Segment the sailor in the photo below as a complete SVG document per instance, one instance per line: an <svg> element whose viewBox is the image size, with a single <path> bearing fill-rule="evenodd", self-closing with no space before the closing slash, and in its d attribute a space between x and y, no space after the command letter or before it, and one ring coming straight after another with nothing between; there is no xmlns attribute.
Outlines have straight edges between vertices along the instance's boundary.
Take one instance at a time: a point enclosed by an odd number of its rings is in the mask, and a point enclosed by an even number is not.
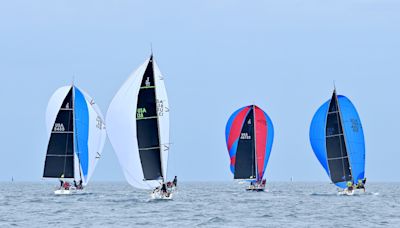
<svg viewBox="0 0 400 228"><path fill-rule="evenodd" d="M173 186L175 186L176 188L177 184L177 176L175 176L173 180Z"/></svg>
<svg viewBox="0 0 400 228"><path fill-rule="evenodd" d="M347 184L347 189L348 191L352 191L353 189L353 183L350 181L348 181Z"/></svg>
<svg viewBox="0 0 400 228"><path fill-rule="evenodd" d="M74 182L74 187L77 188L78 188L76 181L74 179L73 184Z"/></svg>
<svg viewBox="0 0 400 228"><path fill-rule="evenodd" d="M62 188L64 184L63 177L64 179L64 174L62 174L59 180L60 182L60 188Z"/></svg>
<svg viewBox="0 0 400 228"><path fill-rule="evenodd" d="M262 182L261 186L262 185L264 188L266 184L266 179L263 179Z"/></svg>
<svg viewBox="0 0 400 228"><path fill-rule="evenodd" d="M250 190L255 189L255 185L253 181L251 181L250 184L249 188Z"/></svg>
<svg viewBox="0 0 400 228"><path fill-rule="evenodd" d="M66 181L65 183L64 181L63 187L65 190L69 190L70 186L70 184Z"/></svg>
<svg viewBox="0 0 400 228"><path fill-rule="evenodd" d="M79 182L79 183L77 187L77 189L83 189L82 180L82 178Z"/></svg>
<svg viewBox="0 0 400 228"><path fill-rule="evenodd" d="M364 186L366 182L366 178L365 177L362 181L362 182Z"/></svg>
<svg viewBox="0 0 400 228"><path fill-rule="evenodd" d="M162 191L164 193L168 192L167 191L166 184L162 184L161 192Z"/></svg>
<svg viewBox="0 0 400 228"><path fill-rule="evenodd" d="M363 180L359 179L357 184L356 187L358 189L363 189L364 193L365 191L365 177Z"/></svg>

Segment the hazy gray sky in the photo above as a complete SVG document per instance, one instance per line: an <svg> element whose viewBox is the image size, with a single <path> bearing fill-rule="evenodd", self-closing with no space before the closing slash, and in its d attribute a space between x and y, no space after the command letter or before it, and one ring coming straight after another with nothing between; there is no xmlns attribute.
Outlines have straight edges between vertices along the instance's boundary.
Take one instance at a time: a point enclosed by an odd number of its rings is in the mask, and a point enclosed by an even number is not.
<svg viewBox="0 0 400 228"><path fill-rule="evenodd" d="M334 79L339 93L348 96L358 109L362 122L366 139L366 176L372 181L400 181L400 150L398 146L400 123L399 89L400 79L400 2L384 0L350 0L328 1L311 0L239 1L232 0L178 1L139 1L126 0L114 1L45 1L14 0L0 2L0 63L1 139L0 180L8 180L13 176L18 180L41 180L47 141L44 117L48 99L57 88L70 83L74 75L76 84L93 96L105 115L109 103L123 82L149 55L151 42L159 67L165 76L171 111L171 140L173 144L170 155L169 175L177 175L183 180L231 180L228 154L225 144L225 124L232 112L245 105L255 103L267 112L274 123L275 137L266 177L270 180L287 180L293 175L295 180L330 181L312 152L308 137L310 121L317 108L331 96ZM111 146L108 140L94 175L94 180L124 180L123 175Z"/></svg>

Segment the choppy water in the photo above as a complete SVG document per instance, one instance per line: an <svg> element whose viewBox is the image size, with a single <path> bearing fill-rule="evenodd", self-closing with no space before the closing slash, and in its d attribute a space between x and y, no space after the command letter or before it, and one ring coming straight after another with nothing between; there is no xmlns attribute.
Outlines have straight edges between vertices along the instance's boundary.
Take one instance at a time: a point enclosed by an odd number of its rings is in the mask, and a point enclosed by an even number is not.
<svg viewBox="0 0 400 228"><path fill-rule="evenodd" d="M86 190L86 194L80 195L58 196L53 195L52 191L54 187L48 183L3 183L0 187L0 227L16 226L25 227L159 227L290 227L400 227L400 183L387 183L383 184L367 183L368 194L353 196L337 196L335 187L326 183L267 183L268 192L248 192L244 191L245 186L232 182L230 183L180 183L179 190L173 201L155 201L149 200L149 192L136 190L124 183L91 183Z"/></svg>

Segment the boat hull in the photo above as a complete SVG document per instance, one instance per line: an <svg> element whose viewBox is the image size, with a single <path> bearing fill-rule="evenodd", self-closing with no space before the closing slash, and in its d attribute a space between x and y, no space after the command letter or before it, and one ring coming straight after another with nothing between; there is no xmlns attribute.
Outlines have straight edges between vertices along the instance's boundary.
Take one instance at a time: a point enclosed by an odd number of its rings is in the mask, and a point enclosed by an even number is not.
<svg viewBox="0 0 400 228"><path fill-rule="evenodd" d="M151 199L156 200L172 200L173 198L173 193L168 193L166 194L159 191L158 191L151 193Z"/></svg>
<svg viewBox="0 0 400 228"><path fill-rule="evenodd" d="M365 191L361 189L355 189L351 190L345 189L340 191L336 194L340 195L351 196L356 195L360 195L365 193Z"/></svg>
<svg viewBox="0 0 400 228"><path fill-rule="evenodd" d="M264 192L265 190L265 188L247 188L246 191L259 192Z"/></svg>
<svg viewBox="0 0 400 228"><path fill-rule="evenodd" d="M67 195L76 194L80 194L84 193L83 189L78 189L72 188L70 189L58 189L54 191L54 194L57 195Z"/></svg>

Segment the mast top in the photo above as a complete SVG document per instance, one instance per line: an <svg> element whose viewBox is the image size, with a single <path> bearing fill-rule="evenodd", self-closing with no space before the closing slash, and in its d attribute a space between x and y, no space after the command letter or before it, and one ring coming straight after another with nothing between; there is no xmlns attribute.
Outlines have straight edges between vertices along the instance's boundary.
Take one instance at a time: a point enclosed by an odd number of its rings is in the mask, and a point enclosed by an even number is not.
<svg viewBox="0 0 400 228"><path fill-rule="evenodd" d="M154 59L153 58L153 52L152 43L150 43L150 52L151 50L150 56L150 60Z"/></svg>
<svg viewBox="0 0 400 228"><path fill-rule="evenodd" d="M336 93L336 87L335 80L333 80L334 93Z"/></svg>

